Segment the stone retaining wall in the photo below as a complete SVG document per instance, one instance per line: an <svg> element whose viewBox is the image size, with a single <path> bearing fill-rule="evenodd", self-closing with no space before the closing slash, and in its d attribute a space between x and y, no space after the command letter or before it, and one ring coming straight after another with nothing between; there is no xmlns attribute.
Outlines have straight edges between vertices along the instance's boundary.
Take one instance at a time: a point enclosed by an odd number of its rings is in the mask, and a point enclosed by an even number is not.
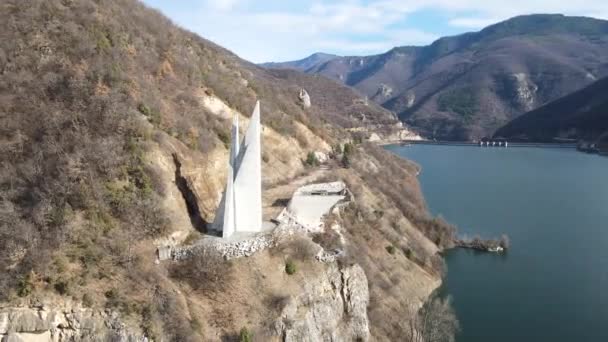
<svg viewBox="0 0 608 342"><path fill-rule="evenodd" d="M281 224L272 231L256 234L249 237L234 241L224 239L216 237L206 237L194 244L189 246L174 246L168 245L157 247L157 256L159 261L168 260L183 260L188 258L200 249L206 249L215 251L227 260L250 256L257 252L273 247L282 240L298 232L307 232L301 225Z"/></svg>

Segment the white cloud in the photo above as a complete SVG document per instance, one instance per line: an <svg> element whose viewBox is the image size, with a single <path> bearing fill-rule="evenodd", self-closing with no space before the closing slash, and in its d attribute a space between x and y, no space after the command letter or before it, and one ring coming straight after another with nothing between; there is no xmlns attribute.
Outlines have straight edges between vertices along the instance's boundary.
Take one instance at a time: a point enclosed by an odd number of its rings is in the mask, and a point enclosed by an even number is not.
<svg viewBox="0 0 608 342"><path fill-rule="evenodd" d="M608 0L565 1L543 0L445 0L317 0L310 4L279 0L252 1L248 0L189 0L203 5L199 10L169 13L175 21L187 28L232 50L241 56L254 62L298 59L317 51L350 55L380 53L395 46L428 44L446 31L452 33L481 28L516 15L534 13L560 13L601 17L608 17ZM435 24L428 23L423 27L412 27L409 23L422 10L435 13L439 18L445 17L447 21Z"/></svg>
<svg viewBox="0 0 608 342"><path fill-rule="evenodd" d="M207 0L206 3L207 8L208 8L220 11L228 11L233 9L239 4L240 0Z"/></svg>
<svg viewBox="0 0 608 342"><path fill-rule="evenodd" d="M437 36L418 30L404 30L390 27L404 18L409 11L407 7L395 5L394 1L376 1L366 5L355 0L338 3L324 3L318 2L309 6L303 11L256 10L253 2L245 3L241 0L223 0L206 3L199 11L174 14L173 19L183 26L232 50L243 57L254 62L274 60L298 59L316 51L320 51L350 55L376 53L387 50L396 45L429 43Z"/></svg>

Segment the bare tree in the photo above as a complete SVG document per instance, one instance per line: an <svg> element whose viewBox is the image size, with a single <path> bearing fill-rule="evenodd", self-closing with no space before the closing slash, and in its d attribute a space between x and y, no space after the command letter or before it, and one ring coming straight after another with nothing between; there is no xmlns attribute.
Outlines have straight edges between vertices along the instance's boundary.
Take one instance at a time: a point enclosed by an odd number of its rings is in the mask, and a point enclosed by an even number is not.
<svg viewBox="0 0 608 342"><path fill-rule="evenodd" d="M500 239L500 243L499 241L500 246L504 248L504 249L508 249L510 246L510 240L508 236L504 234L503 234Z"/></svg>
<svg viewBox="0 0 608 342"><path fill-rule="evenodd" d="M443 298L433 297L422 307L416 316L410 322L409 341L414 342L454 342L456 333L460 330L457 318L451 305L451 297Z"/></svg>
<svg viewBox="0 0 608 342"><path fill-rule="evenodd" d="M170 273L172 277L186 282L195 290L214 299L217 294L223 291L232 284L236 276L234 272L232 262L224 260L220 254L213 250L201 248L195 251L193 255L182 263L173 266Z"/></svg>

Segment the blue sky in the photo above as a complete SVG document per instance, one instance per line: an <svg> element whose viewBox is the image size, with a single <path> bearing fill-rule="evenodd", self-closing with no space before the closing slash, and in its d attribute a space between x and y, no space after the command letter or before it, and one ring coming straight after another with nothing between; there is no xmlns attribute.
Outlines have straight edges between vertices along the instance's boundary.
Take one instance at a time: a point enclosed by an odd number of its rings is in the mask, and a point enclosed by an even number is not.
<svg viewBox="0 0 608 342"><path fill-rule="evenodd" d="M282 61L299 59L318 51L343 55L368 55L384 52L395 46L412 45L425 45L442 36L478 30L488 25L520 14L541 13L558 13L608 18L608 0L512 0L508 1L486 0L318 0L311 1L271 0L143 0L146 4L161 11L179 25L227 48L251 62Z"/></svg>

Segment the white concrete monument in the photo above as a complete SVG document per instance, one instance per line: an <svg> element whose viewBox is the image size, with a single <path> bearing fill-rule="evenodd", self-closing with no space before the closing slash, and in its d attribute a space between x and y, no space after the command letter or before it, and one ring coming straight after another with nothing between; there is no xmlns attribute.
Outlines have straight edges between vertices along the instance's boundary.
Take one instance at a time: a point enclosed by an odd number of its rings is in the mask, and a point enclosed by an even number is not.
<svg viewBox="0 0 608 342"><path fill-rule="evenodd" d="M226 187L222 200L216 214L214 225L215 230L222 230L222 237L227 238L238 232L260 232L262 228L261 172L261 144L260 105L257 101L250 120L249 126L242 142L239 145L239 132L238 115L233 116L232 135Z"/></svg>

